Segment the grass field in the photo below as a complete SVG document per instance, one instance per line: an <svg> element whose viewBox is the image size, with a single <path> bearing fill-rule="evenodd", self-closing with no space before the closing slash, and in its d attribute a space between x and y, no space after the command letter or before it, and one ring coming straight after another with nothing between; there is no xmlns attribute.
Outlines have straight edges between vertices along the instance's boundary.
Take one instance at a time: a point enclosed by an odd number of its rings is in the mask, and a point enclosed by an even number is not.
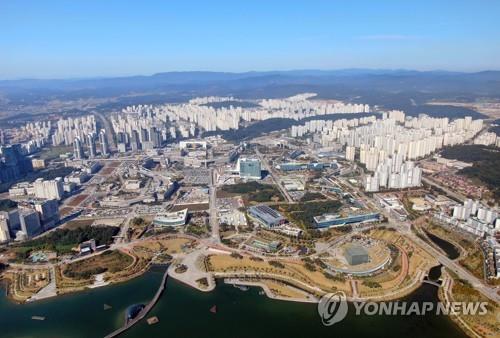
<svg viewBox="0 0 500 338"><path fill-rule="evenodd" d="M147 241L143 241L133 247L133 252L138 256L143 258L148 259L159 253L165 253L170 255L183 252L183 247L185 247L193 241L185 238L170 238L172 239L153 240Z"/></svg>
<svg viewBox="0 0 500 338"><path fill-rule="evenodd" d="M102 169L101 169L99 173L99 175L105 176L110 174L116 169L112 167L106 167Z"/></svg>
<svg viewBox="0 0 500 338"><path fill-rule="evenodd" d="M99 255L91 257L82 261L75 262L67 265L63 271L65 276L77 279L87 279L94 275L107 272L115 273L126 269L133 262L133 258L131 256L115 250L116 251L106 251Z"/></svg>
<svg viewBox="0 0 500 338"><path fill-rule="evenodd" d="M274 295L287 298L293 298L300 299L305 298L305 294L289 286L284 283L277 281L268 279L264 279L259 282L267 286Z"/></svg>
<svg viewBox="0 0 500 338"><path fill-rule="evenodd" d="M417 275L419 271L423 271L427 272L431 267L437 265L437 260L406 237L401 235L395 231L378 228L371 231L369 236L396 245L399 249L398 259L382 274L370 277L361 278L358 284L358 290L361 296L369 297L378 296L382 296L390 294L397 294L403 288L409 286ZM371 282L379 283L381 287L377 288L371 288L368 286ZM363 284L362 281L367 281L368 283ZM395 270L393 266L399 266Z"/></svg>
<svg viewBox="0 0 500 338"><path fill-rule="evenodd" d="M344 281L340 281L327 278L320 270L312 271L307 269L302 261L293 262L291 261L279 261L280 265L272 265L266 261L259 261L253 260L248 257L237 258L226 255L212 255L208 257L208 266L210 271L227 273L240 272L252 272L258 274L272 274L278 276L289 283L301 288L301 284L296 282L301 282L315 288L319 288L326 292L330 292L336 290L341 290L345 292L350 292L350 286Z"/></svg>
<svg viewBox="0 0 500 338"><path fill-rule="evenodd" d="M63 207L59 210L60 212L60 216L63 217L67 215L68 215L73 212L74 209L70 207Z"/></svg>
<svg viewBox="0 0 500 338"><path fill-rule="evenodd" d="M483 296L469 284L465 281L455 278L454 277L452 292L453 301L460 302L488 302L486 315L462 315L460 316L472 329L483 337L498 337L498 333L500 332L500 322L498 319L500 316L500 306L496 304Z"/></svg>
<svg viewBox="0 0 500 338"><path fill-rule="evenodd" d="M477 277L484 280L484 256L479 248L474 248L470 251L469 251L467 256L459 261L459 263Z"/></svg>
<svg viewBox="0 0 500 338"><path fill-rule="evenodd" d="M74 197L68 204L68 206L75 207L79 205L90 195L85 194L81 194L79 195Z"/></svg>

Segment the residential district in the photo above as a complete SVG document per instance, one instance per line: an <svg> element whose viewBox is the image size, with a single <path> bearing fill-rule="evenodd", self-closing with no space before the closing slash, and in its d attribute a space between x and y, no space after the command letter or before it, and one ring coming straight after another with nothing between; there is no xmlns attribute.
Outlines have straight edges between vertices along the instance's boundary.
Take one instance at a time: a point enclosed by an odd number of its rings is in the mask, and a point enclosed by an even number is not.
<svg viewBox="0 0 500 338"><path fill-rule="evenodd" d="M500 232L499 197L492 186L463 175L461 169L474 167L474 163L447 156L447 152L456 147L483 147L490 152L499 152L500 138L488 131L491 121L469 118L438 118L425 115L409 116L402 111L382 111L368 105L318 99L312 92L286 98L246 101L232 97L206 97L191 99L188 103L132 106L105 115L101 113L52 117L2 129L1 134L0 184L2 188L0 219L0 267L11 299L22 303L128 280L141 274L154 265L168 265L168 275L201 291L212 291L216 283L261 286L269 298L314 303L327 292L344 291L350 300L398 300L429 280L428 273L433 266L443 265L439 295L443 302L483 300L490 303L490 312L483 318L457 314L453 318L468 334L494 337L499 331Z"/></svg>

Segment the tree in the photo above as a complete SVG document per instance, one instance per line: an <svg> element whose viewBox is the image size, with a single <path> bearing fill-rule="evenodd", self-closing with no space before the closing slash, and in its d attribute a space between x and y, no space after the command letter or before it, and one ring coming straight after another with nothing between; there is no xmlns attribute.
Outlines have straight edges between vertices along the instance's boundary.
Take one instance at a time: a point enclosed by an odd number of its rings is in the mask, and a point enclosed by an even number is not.
<svg viewBox="0 0 500 338"><path fill-rule="evenodd" d="M134 217L131 222L133 224L131 225L138 226L142 226L146 223L145 222L144 218L140 217Z"/></svg>

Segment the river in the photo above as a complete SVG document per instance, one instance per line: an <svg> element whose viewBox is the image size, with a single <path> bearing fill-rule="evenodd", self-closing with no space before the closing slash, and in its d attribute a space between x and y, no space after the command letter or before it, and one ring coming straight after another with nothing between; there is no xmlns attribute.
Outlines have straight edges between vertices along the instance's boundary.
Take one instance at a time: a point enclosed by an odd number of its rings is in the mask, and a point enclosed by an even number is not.
<svg viewBox="0 0 500 338"><path fill-rule="evenodd" d="M158 303L147 317L158 316L160 322L150 326L143 320L123 335L123 337L166 337L170 338L185 337L269 337L273 338L355 336L386 337L466 337L450 319L444 316L427 315L423 317L411 316L355 316L352 304L346 318L341 322L329 327L322 326L315 304L306 304L272 300L260 294L258 288L251 288L247 291L242 291L232 286L220 283L214 292L206 293L200 292L169 278L165 291ZM55 298L29 304L15 304L8 301L3 293L0 297L0 334L2 338L20 337L53 338L101 337L117 328L123 323L125 310L129 304L145 303L154 295L162 276L162 271L152 270L140 277L124 283ZM435 286L425 284L404 300L437 301L437 290ZM37 321L30 318L35 315L47 317L45 321ZM213 313L209 310L213 305L217 305L217 313ZM104 303L113 307L104 311Z"/></svg>

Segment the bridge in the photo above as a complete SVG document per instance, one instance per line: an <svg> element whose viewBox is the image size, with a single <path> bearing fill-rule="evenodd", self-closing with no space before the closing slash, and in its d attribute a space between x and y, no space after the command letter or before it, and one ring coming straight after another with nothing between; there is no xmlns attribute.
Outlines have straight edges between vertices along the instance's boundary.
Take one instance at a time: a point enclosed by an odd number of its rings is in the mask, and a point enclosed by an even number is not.
<svg viewBox="0 0 500 338"><path fill-rule="evenodd" d="M123 333L129 329L145 317L152 309L159 299L163 292L165 288L168 275L168 269L166 269L164 274L160 285L156 293L149 303L143 308L135 318L125 323L125 325L109 334L104 337L109 338L116 337Z"/></svg>

